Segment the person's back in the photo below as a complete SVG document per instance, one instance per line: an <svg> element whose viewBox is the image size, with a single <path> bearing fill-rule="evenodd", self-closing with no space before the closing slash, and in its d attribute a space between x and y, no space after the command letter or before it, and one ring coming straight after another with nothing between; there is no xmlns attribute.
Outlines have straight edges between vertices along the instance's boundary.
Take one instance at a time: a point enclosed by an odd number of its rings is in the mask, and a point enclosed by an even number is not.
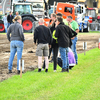
<svg viewBox="0 0 100 100"><path fill-rule="evenodd" d="M69 42L70 44L70 39L72 36L71 32L72 34L72 32L68 26L63 23L61 23L57 26L56 31L57 34L55 35L56 37L59 33L58 42L59 46L64 47L69 47L70 46Z"/></svg>
<svg viewBox="0 0 100 100"><path fill-rule="evenodd" d="M11 24L11 26L9 28L7 36L8 36L9 41L16 40L24 41L23 30L22 24L21 26L18 22L13 23L15 24ZM11 39L9 36L10 32L11 34Z"/></svg>
<svg viewBox="0 0 100 100"><path fill-rule="evenodd" d="M38 39L38 43L42 43L46 44L47 43L51 44L51 36L50 29L43 25L38 25L40 26L36 27L34 34L34 38L35 40Z"/></svg>
<svg viewBox="0 0 100 100"><path fill-rule="evenodd" d="M34 35L34 44L38 43L36 52L36 56L38 56L38 72L41 72L42 60L42 56L44 56L45 60L46 69L45 72L48 72L48 67L49 61L48 63L49 49L49 45L47 44L51 44L52 40L52 38L51 34L50 29L44 26L43 23L44 25L44 21L41 17L41 19L39 19L39 26L35 28Z"/></svg>
<svg viewBox="0 0 100 100"><path fill-rule="evenodd" d="M22 29L22 28L21 24L22 20L20 16L16 16L13 21L14 21L14 24L13 24L8 28L7 37L10 43L10 56L8 65L9 73L12 73L12 69L14 57L16 52L17 52L17 69L19 75L20 72L19 63L19 59L20 61L22 57L22 53L24 45L24 40L25 42L24 35Z"/></svg>

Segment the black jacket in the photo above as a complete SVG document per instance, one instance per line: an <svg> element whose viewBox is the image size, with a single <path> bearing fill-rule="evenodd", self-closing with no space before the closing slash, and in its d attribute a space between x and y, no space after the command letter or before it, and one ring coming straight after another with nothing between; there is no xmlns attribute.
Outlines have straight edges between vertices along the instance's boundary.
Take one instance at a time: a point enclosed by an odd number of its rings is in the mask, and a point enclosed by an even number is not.
<svg viewBox="0 0 100 100"><path fill-rule="evenodd" d="M13 17L13 15L10 16L9 14L7 17L8 24L9 22L10 24L14 21L12 21Z"/></svg>
<svg viewBox="0 0 100 100"><path fill-rule="evenodd" d="M71 38L73 37L71 28L68 28L70 27L64 24L65 23L60 23L56 28L55 38L56 36L58 39L58 43L59 47L61 47L66 48L71 46Z"/></svg>
<svg viewBox="0 0 100 100"><path fill-rule="evenodd" d="M51 32L49 28L43 25L39 25L39 26L35 28L34 35L34 43L38 42L37 43L39 44L40 43L46 44L47 43L51 44L52 42L52 37Z"/></svg>

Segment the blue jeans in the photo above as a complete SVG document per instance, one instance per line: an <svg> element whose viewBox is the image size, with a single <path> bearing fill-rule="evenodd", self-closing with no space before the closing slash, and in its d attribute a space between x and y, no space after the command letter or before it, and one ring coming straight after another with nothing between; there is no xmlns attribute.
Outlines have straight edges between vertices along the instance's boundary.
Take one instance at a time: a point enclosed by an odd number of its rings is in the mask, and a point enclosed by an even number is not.
<svg viewBox="0 0 100 100"><path fill-rule="evenodd" d="M16 51L17 53L17 70L19 70L19 61L22 57L22 53L24 44L22 41L13 40L15 41L11 41L10 44L10 56L8 65L8 69L11 70L12 70L13 61L15 56Z"/></svg>
<svg viewBox="0 0 100 100"><path fill-rule="evenodd" d="M6 34L7 32L8 23L4 23L5 31Z"/></svg>
<svg viewBox="0 0 100 100"><path fill-rule="evenodd" d="M76 36L73 40L72 38L72 44L71 48L74 54L76 62L77 65L78 62L78 58L76 48L76 44L78 39L77 38Z"/></svg>
<svg viewBox="0 0 100 100"><path fill-rule="evenodd" d="M65 69L69 68L68 53L68 48L59 47L61 57L62 61L62 68Z"/></svg>
<svg viewBox="0 0 100 100"><path fill-rule="evenodd" d="M13 23L8 23L8 29L9 27L9 26Z"/></svg>

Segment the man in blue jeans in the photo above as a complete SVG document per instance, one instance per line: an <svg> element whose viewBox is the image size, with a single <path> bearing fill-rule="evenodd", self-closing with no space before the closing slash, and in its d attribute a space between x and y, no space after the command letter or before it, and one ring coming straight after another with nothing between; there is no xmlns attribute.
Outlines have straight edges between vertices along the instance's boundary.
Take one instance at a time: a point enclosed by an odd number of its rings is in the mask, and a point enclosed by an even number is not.
<svg viewBox="0 0 100 100"><path fill-rule="evenodd" d="M72 32L70 28L66 25L63 23L63 18L61 17L57 17L56 26L56 30L55 37L59 38L58 39L58 43L61 57L62 61L62 65L63 63L62 67L62 71L60 72L67 72L65 71L69 72L69 68L68 55L68 47L71 45L70 40L73 36L72 37Z"/></svg>
<svg viewBox="0 0 100 100"><path fill-rule="evenodd" d="M78 39L76 35L75 37L72 38L72 44L71 48L74 53L76 62L77 65L78 63L78 58L76 48L76 44ZM79 31L78 23L72 19L72 16L68 16L67 19L67 21L69 21L71 25L71 27L77 34Z"/></svg>

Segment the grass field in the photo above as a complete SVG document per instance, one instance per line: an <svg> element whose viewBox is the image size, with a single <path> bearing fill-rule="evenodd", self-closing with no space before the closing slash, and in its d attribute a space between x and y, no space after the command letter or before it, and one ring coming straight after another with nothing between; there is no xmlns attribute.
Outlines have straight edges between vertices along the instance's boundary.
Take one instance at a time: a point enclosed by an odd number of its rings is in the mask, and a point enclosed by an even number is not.
<svg viewBox="0 0 100 100"><path fill-rule="evenodd" d="M28 72L22 75L22 77L21 79L19 75L16 75L0 83L0 100L100 100L100 50L97 48L86 52L86 53L85 57L83 53L78 55L79 61L78 65L76 66L68 73L67 72L61 73L61 69L58 65L57 70L57 72L53 72L53 66L54 65L50 64L48 73L46 73L43 71L40 73L37 72L37 69L31 72Z"/></svg>

